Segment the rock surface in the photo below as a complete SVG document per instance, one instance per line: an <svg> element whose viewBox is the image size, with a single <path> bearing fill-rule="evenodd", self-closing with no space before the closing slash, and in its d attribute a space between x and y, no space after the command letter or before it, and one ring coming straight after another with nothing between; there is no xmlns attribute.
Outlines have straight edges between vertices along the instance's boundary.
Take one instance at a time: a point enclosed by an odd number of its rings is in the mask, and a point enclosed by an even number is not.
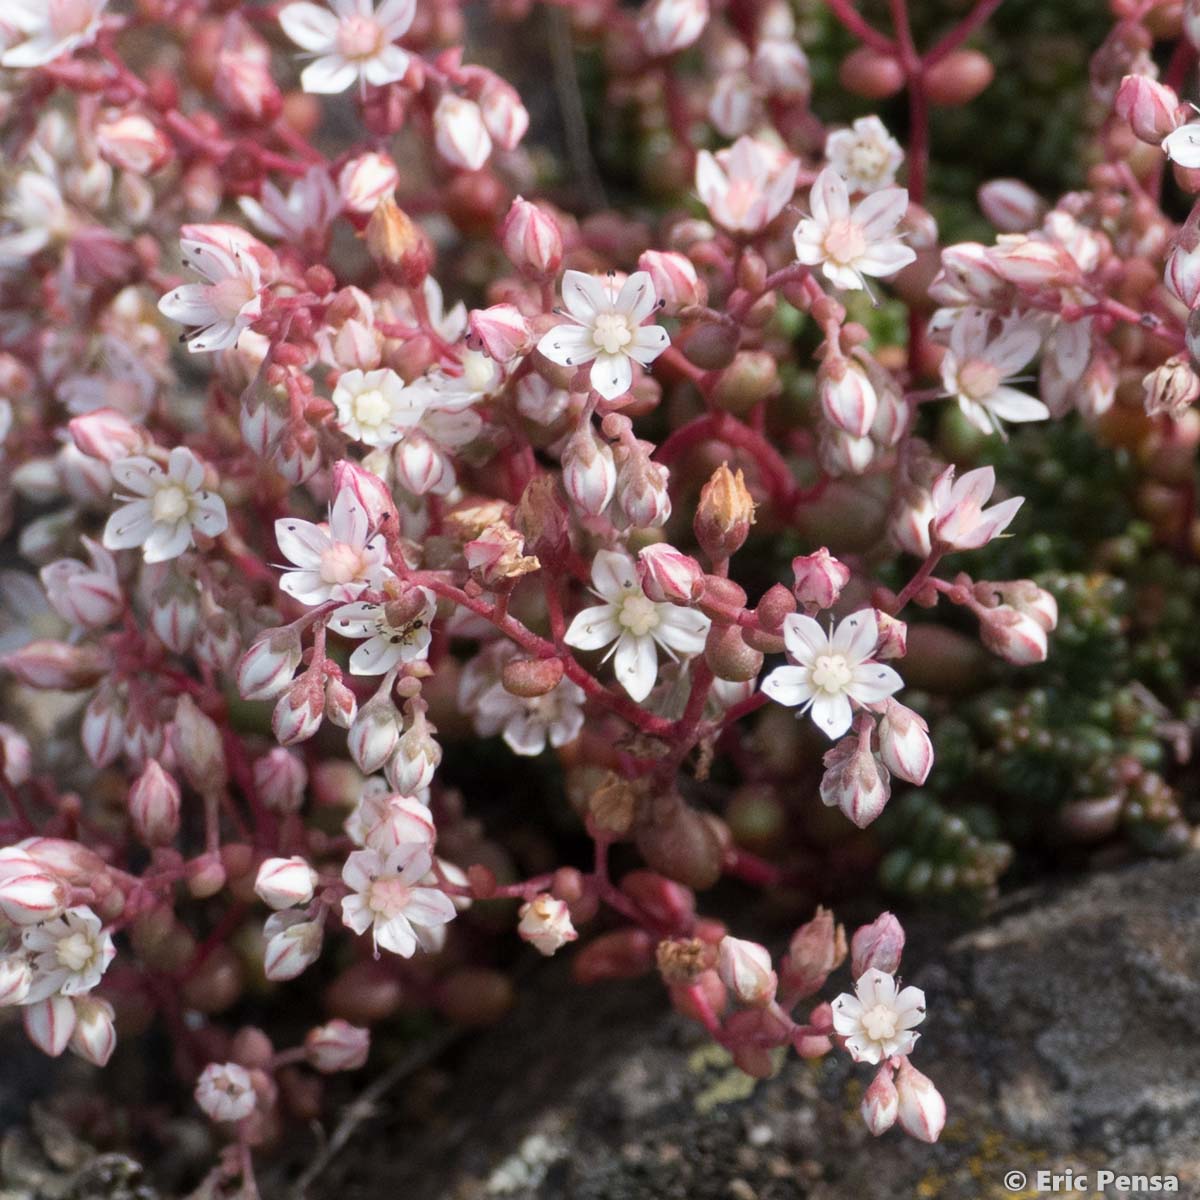
<svg viewBox="0 0 1200 1200"><path fill-rule="evenodd" d="M941 1143L929 1148L894 1131L875 1142L862 1127L856 1108L870 1073L837 1054L816 1065L789 1056L777 1077L756 1083L739 1073L689 1025L668 1013L653 981L619 987L536 989L509 1022L470 1045L451 1066L417 1072L395 1088L308 1190L312 1200L365 1200L400 1195L409 1200L470 1200L494 1196L549 1200L897 1200L974 1200L1035 1194L1037 1170L1072 1171L1089 1179L1076 1195L1125 1196L1117 1180L1100 1190L1097 1171L1178 1175L1178 1195L1200 1197L1200 857L1097 876L1057 896L1019 896L993 922L950 945L937 963L909 954L907 980L926 988L931 1010L913 1061L938 1082L951 1107ZM1026 1172L1028 1187L1005 1185L1009 1171Z"/></svg>

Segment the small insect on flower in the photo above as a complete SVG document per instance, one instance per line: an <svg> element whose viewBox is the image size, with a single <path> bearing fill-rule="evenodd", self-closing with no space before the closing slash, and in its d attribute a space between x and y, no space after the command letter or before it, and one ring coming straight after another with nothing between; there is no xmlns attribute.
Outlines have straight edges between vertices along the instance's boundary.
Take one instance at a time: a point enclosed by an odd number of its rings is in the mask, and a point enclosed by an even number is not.
<svg viewBox="0 0 1200 1200"><path fill-rule="evenodd" d="M359 675L382 675L401 663L426 657L431 640L431 628L436 606L435 596L426 588L415 588L406 595L379 603L355 602L341 606L331 614L328 623L331 630L348 638L367 639L351 654L350 665L352 673Z"/></svg>

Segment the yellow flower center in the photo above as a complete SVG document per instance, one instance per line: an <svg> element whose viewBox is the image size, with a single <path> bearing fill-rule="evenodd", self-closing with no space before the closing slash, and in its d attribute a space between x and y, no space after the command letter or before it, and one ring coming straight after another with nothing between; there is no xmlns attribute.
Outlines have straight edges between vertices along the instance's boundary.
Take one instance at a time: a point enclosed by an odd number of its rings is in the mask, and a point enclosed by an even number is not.
<svg viewBox="0 0 1200 1200"><path fill-rule="evenodd" d="M383 424L390 414L391 407L381 391L376 388L359 393L353 400L353 410L356 421L363 427L377 427Z"/></svg>
<svg viewBox="0 0 1200 1200"><path fill-rule="evenodd" d="M888 163L888 157L884 148L876 142L860 142L855 145L849 156L851 170L857 178L874 182L880 180L885 173Z"/></svg>
<svg viewBox="0 0 1200 1200"><path fill-rule="evenodd" d="M76 932L58 941L56 947L56 956L61 966L72 972L79 972L87 966L93 955L93 947L89 938L83 932Z"/></svg>
<svg viewBox="0 0 1200 1200"><path fill-rule="evenodd" d="M648 599L644 594L638 592L628 595L621 604L618 615L618 622L636 637L646 636L659 625L659 617L655 603Z"/></svg>
<svg viewBox="0 0 1200 1200"><path fill-rule="evenodd" d="M596 319L593 331L593 339L596 346L605 353L610 355L619 353L632 342L634 336L627 317L619 313L607 313L599 315Z"/></svg>
<svg viewBox="0 0 1200 1200"><path fill-rule="evenodd" d="M830 654L817 657L810 673L810 678L812 686L829 694L841 693L851 681L854 674L842 654Z"/></svg>
<svg viewBox="0 0 1200 1200"><path fill-rule="evenodd" d="M890 1007L880 1004L863 1012L862 1021L862 1027L869 1038L875 1041L887 1041L895 1037L898 1030L898 1018L896 1012Z"/></svg>
<svg viewBox="0 0 1200 1200"><path fill-rule="evenodd" d="M191 506L189 493L178 484L169 484L157 490L152 503L152 513L154 521L161 524L174 524L188 515Z"/></svg>

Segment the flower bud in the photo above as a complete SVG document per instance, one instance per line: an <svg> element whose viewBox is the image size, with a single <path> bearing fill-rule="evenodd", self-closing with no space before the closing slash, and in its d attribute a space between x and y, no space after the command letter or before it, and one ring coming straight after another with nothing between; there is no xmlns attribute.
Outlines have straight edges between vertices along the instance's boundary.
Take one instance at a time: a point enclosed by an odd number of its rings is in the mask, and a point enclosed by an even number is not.
<svg viewBox="0 0 1200 1200"><path fill-rule="evenodd" d="M562 454L562 477L565 490L575 508L584 516L600 516L609 505L615 492L617 476L612 449L597 438L590 423L584 423L571 438Z"/></svg>
<svg viewBox="0 0 1200 1200"><path fill-rule="evenodd" d="M29 960L24 954L11 954L0 957L0 1009L22 1005L30 990L33 980L33 969Z"/></svg>
<svg viewBox="0 0 1200 1200"><path fill-rule="evenodd" d="M811 71L808 57L793 36L785 38L762 38L755 49L750 68L751 79L769 96L795 102L807 100L811 92Z"/></svg>
<svg viewBox="0 0 1200 1200"><path fill-rule="evenodd" d="M567 943L576 940L578 935L572 924L569 907L565 901L557 899L548 893L541 893L520 907L517 930L520 937L533 945L543 955L550 956Z"/></svg>
<svg viewBox="0 0 1200 1200"><path fill-rule="evenodd" d="M390 796L383 802L382 817L369 828L364 839L365 844L385 855L390 854L402 845L421 844L432 850L436 841L437 833L429 808L418 799L407 796ZM450 878L458 870L451 864L444 864L444 873ZM458 905L460 898L454 897L454 902ZM346 828L351 832L349 823Z"/></svg>
<svg viewBox="0 0 1200 1200"><path fill-rule="evenodd" d="M486 128L494 144L502 150L511 151L518 146L528 129L530 118L517 90L505 80L492 74L477 98L478 105Z"/></svg>
<svg viewBox="0 0 1200 1200"><path fill-rule="evenodd" d="M740 1003L757 1007L769 1004L775 997L777 981L770 954L763 946L753 942L726 936L721 940L718 958L718 970L721 980Z"/></svg>
<svg viewBox="0 0 1200 1200"><path fill-rule="evenodd" d="M358 1069L366 1063L370 1045L370 1030L355 1026L341 1019L336 1019L309 1031L304 1042L306 1061L315 1069L323 1073L333 1073Z"/></svg>
<svg viewBox="0 0 1200 1200"><path fill-rule="evenodd" d="M701 566L694 558L679 551L667 543L655 543L639 551L637 566L638 580L647 597L656 603L668 602L686 605L698 600L704 589L705 574Z"/></svg>
<svg viewBox="0 0 1200 1200"><path fill-rule="evenodd" d="M843 927L834 922L833 913L819 906L814 918L796 930L791 939L788 950L781 963L781 978L783 989L788 996L807 997L819 991L832 971L844 960L847 952Z"/></svg>
<svg viewBox="0 0 1200 1200"><path fill-rule="evenodd" d="M657 939L646 931L638 928L631 927L596 936L573 958L572 972L576 981L582 984L621 979L634 979L651 971L655 967Z"/></svg>
<svg viewBox="0 0 1200 1200"><path fill-rule="evenodd" d="M861 1107L861 1113L865 1126L877 1138L893 1126L898 1116L899 1100L890 1065L885 1063L880 1068L864 1095Z"/></svg>
<svg viewBox="0 0 1200 1200"><path fill-rule="evenodd" d="M371 152L349 160L338 175L338 186L346 208L354 213L372 214L384 197L392 197L399 182L399 173L394 162L385 154Z"/></svg>
<svg viewBox="0 0 1200 1200"><path fill-rule="evenodd" d="M818 444L818 457L822 467L829 474L835 477L862 475L876 458L877 447L870 437L854 437L833 426L825 426L820 432Z"/></svg>
<svg viewBox="0 0 1200 1200"><path fill-rule="evenodd" d="M3 875L0 879L0 912L13 925L31 925L55 919L65 910L70 898L70 889L63 880L45 872L30 870L9 874L16 866L0 864L3 868Z"/></svg>
<svg viewBox="0 0 1200 1200"><path fill-rule="evenodd" d="M502 224L500 235L505 254L521 273L533 279L544 279L557 274L563 260L563 239L558 223L550 213L536 204L518 196L513 202Z"/></svg>
<svg viewBox="0 0 1200 1200"><path fill-rule="evenodd" d="M646 53L652 57L663 57L674 54L692 45L698 40L709 20L709 0L650 0L639 13L639 28Z"/></svg>
<svg viewBox="0 0 1200 1200"><path fill-rule="evenodd" d="M1078 266L1063 247L1046 241L1039 241L1020 235L1001 235L996 247L988 251L988 261L1002 279L1018 287L1036 290L1051 287L1065 286L1074 283L1078 273Z"/></svg>
<svg viewBox="0 0 1200 1200"><path fill-rule="evenodd" d="M101 408L74 418L68 422L68 429L77 448L84 454L109 464L118 459L138 454L146 447L147 437L125 415L110 408Z"/></svg>
<svg viewBox="0 0 1200 1200"><path fill-rule="evenodd" d="M879 51L866 46L859 46L844 58L839 68L839 81L851 93L872 100L887 98L899 92L905 86L905 72L896 55Z"/></svg>
<svg viewBox="0 0 1200 1200"><path fill-rule="evenodd" d="M0 669L6 669L23 684L39 690L77 691L95 685L108 669L107 655L97 647L89 645L76 645L50 640L35 640L15 651L0 657Z"/></svg>
<svg viewBox="0 0 1200 1200"><path fill-rule="evenodd" d="M115 1049L116 1037L113 1006L103 999L90 995L74 996L75 1022L69 1042L70 1051L99 1068L106 1065Z"/></svg>
<svg viewBox="0 0 1200 1200"><path fill-rule="evenodd" d="M742 471L733 472L723 463L704 485L701 491L693 523L694 531L700 546L712 561L722 561L728 558L742 546L754 521L754 502L745 484Z"/></svg>
<svg viewBox="0 0 1200 1200"><path fill-rule="evenodd" d="M875 610L878 633L878 639L874 656L878 660L896 659L905 657L907 652L907 623L880 610Z"/></svg>
<svg viewBox="0 0 1200 1200"><path fill-rule="evenodd" d="M1024 233L1039 226L1046 210L1046 204L1036 192L1020 179L1000 178L981 184L977 194L979 207L990 224L1001 233Z"/></svg>
<svg viewBox="0 0 1200 1200"><path fill-rule="evenodd" d="M199 709L188 695L177 700L172 737L172 745L179 763L188 781L197 792L204 794L224 789L227 779L227 767L220 731L214 721Z"/></svg>
<svg viewBox="0 0 1200 1200"><path fill-rule="evenodd" d="M810 555L796 557L791 561L794 578L793 593L799 604L821 610L831 608L836 604L842 590L850 580L851 573L848 567L832 556L824 546Z"/></svg>
<svg viewBox="0 0 1200 1200"><path fill-rule="evenodd" d="M325 715L333 725L346 730L350 727L357 713L357 701L354 693L341 679L331 676L325 682Z"/></svg>
<svg viewBox="0 0 1200 1200"><path fill-rule="evenodd" d="M860 735L852 734L843 738L822 758L826 769L820 784L820 795L823 803L829 807L837 806L858 828L865 828L881 814L890 796L889 773L871 750L871 734L869 729Z"/></svg>
<svg viewBox="0 0 1200 1200"><path fill-rule="evenodd" d="M56 994L22 1009L23 1022L26 1035L37 1048L50 1057L59 1057L68 1046L76 1024L76 1014L72 997Z"/></svg>
<svg viewBox="0 0 1200 1200"><path fill-rule="evenodd" d="M862 367L843 358L830 356L824 361L818 371L818 390L822 410L827 419L838 428L854 437L864 437L870 430L875 419L878 403L875 391Z"/></svg>
<svg viewBox="0 0 1200 1200"><path fill-rule="evenodd" d="M667 466L652 462L642 443L636 443L632 446L623 443L618 445L614 456L617 463L617 477L615 486L612 518L617 527L649 528L662 526L671 516L671 502L668 487L669 472Z"/></svg>
<svg viewBox="0 0 1200 1200"><path fill-rule="evenodd" d="M673 315L690 306L704 304L707 299L707 289L699 277L692 261L682 253L669 251L646 250L638 258L638 270L647 272L651 278L655 295L662 303L662 311L668 315Z"/></svg>
<svg viewBox="0 0 1200 1200"><path fill-rule="evenodd" d="M127 803L134 829L141 841L150 846L168 845L179 833L181 800L179 787L173 777L165 771L155 759L151 758L146 763L141 773L130 788Z"/></svg>
<svg viewBox="0 0 1200 1200"><path fill-rule="evenodd" d="M273 913L264 924L263 932L266 943L264 950L264 974L270 981L281 982L296 978L320 956L323 940L323 926L321 920L309 920L295 909Z"/></svg>
<svg viewBox="0 0 1200 1200"><path fill-rule="evenodd" d="M399 715L390 698L385 695L375 695L361 707L350 728L347 744L349 752L361 771L369 775L381 769L395 751L400 737Z"/></svg>
<svg viewBox="0 0 1200 1200"><path fill-rule="evenodd" d="M924 87L931 103L940 106L959 106L967 104L989 86L994 76L994 66L984 54L977 50L959 49L953 51L924 70Z"/></svg>
<svg viewBox="0 0 1200 1200"><path fill-rule="evenodd" d="M889 975L894 975L898 969L905 943L905 935L902 927L896 917L886 911L872 923L860 927L854 934L851 941L851 974L854 979L860 979L869 969L875 969Z"/></svg>
<svg viewBox="0 0 1200 1200"><path fill-rule="evenodd" d="M104 160L117 168L140 175L149 175L161 169L172 157L171 143L152 121L142 114L134 112L123 112L111 119L98 121L95 127L96 149Z"/></svg>
<svg viewBox="0 0 1200 1200"><path fill-rule="evenodd" d="M288 689L302 656L302 645L300 636L292 626L286 626L265 631L258 636L240 660L237 670L237 684L240 695L247 700L273 700Z"/></svg>
<svg viewBox="0 0 1200 1200"><path fill-rule="evenodd" d="M668 929L678 929L686 927L692 923L695 917L695 898L690 888L652 871L636 870L625 873L620 882L620 890L634 902L638 909L655 924Z"/></svg>
<svg viewBox="0 0 1200 1200"><path fill-rule="evenodd" d="M270 858L264 861L259 868L254 887L255 893L272 909L284 909L308 904L312 898L318 878L316 873L305 859L298 855L287 858Z"/></svg>
<svg viewBox="0 0 1200 1200"><path fill-rule="evenodd" d="M271 811L282 814L295 813L302 807L308 780L306 767L299 755L282 747L276 747L255 760L252 770L255 789L263 804Z"/></svg>
<svg viewBox="0 0 1200 1200"><path fill-rule="evenodd" d="M890 697L886 702L886 709L878 725L879 751L882 762L892 774L918 786L924 783L932 767L934 756L926 722L915 712Z"/></svg>
<svg viewBox="0 0 1200 1200"><path fill-rule="evenodd" d="M12 787L17 788L26 783L32 774L33 758L32 749L27 738L11 726L0 721L0 774Z"/></svg>
<svg viewBox="0 0 1200 1200"><path fill-rule="evenodd" d="M349 459L341 459L332 467L332 493L335 498L344 489L348 489L367 515L370 528L377 530L399 528L399 518L394 501L386 483L377 475Z"/></svg>
<svg viewBox="0 0 1200 1200"><path fill-rule="evenodd" d="M418 431L409 434L393 451L393 461L397 482L408 491L419 496L428 494L444 495L455 486L456 479L453 465L445 454L428 438Z"/></svg>
<svg viewBox="0 0 1200 1200"><path fill-rule="evenodd" d="M194 1093L198 1105L211 1120L219 1122L229 1122L238 1121L250 1115L256 1107L257 1099L250 1073L235 1063L209 1063L200 1075Z"/></svg>
<svg viewBox="0 0 1200 1200"><path fill-rule="evenodd" d="M94 766L103 767L111 764L122 753L124 728L126 715L123 702L115 689L101 687L96 692L85 709L81 725L80 737L86 753Z"/></svg>
<svg viewBox="0 0 1200 1200"><path fill-rule="evenodd" d="M453 167L475 172L483 167L492 153L492 140L484 121L479 105L463 97L447 92L438 103L433 116L435 148L444 161Z"/></svg>
<svg viewBox="0 0 1200 1200"><path fill-rule="evenodd" d="M389 279L405 287L419 287L428 275L433 262L433 253L428 239L423 231L396 203L389 193L381 199L369 219L365 233L367 248L373 259Z"/></svg>
<svg viewBox="0 0 1200 1200"><path fill-rule="evenodd" d="M902 1059L897 1070L895 1081L897 1096L897 1115L900 1125L909 1135L927 1143L934 1143L938 1140L946 1119L946 1106L944 1100L931 1080L912 1066L907 1057Z"/></svg>
<svg viewBox="0 0 1200 1200"><path fill-rule="evenodd" d="M1048 653L1047 631L1039 620L1008 605L1000 605L994 608L984 608L977 611L980 620L981 638L985 646L993 653L1015 665L1029 665L1045 661Z"/></svg>
<svg viewBox="0 0 1200 1200"><path fill-rule="evenodd" d="M430 784L442 756L441 748L432 735L435 731L426 719L423 707L417 707L415 702L410 702L414 709L410 726L400 738L395 752L386 764L385 773L390 784L403 795L412 796Z"/></svg>
<svg viewBox="0 0 1200 1200"><path fill-rule="evenodd" d="M1174 90L1144 75L1127 75L1119 86L1114 103L1114 110L1117 116L1128 122L1138 140L1156 146L1182 122L1177 115L1180 107L1179 99Z"/></svg>
<svg viewBox="0 0 1200 1200"><path fill-rule="evenodd" d="M324 718L324 689L319 678L306 671L277 700L272 716L272 730L282 746L291 746L315 736Z"/></svg>
<svg viewBox="0 0 1200 1200"><path fill-rule="evenodd" d="M560 657L534 659L516 658L505 663L501 673L502 685L509 694L524 698L532 698L548 694L561 682L564 674L564 664Z"/></svg>
<svg viewBox="0 0 1200 1200"><path fill-rule="evenodd" d="M525 353L531 345L531 333L528 323L520 311L513 304L503 303L484 309L472 310L469 316L469 328L471 335L481 343L484 350L495 362L502 365Z"/></svg>

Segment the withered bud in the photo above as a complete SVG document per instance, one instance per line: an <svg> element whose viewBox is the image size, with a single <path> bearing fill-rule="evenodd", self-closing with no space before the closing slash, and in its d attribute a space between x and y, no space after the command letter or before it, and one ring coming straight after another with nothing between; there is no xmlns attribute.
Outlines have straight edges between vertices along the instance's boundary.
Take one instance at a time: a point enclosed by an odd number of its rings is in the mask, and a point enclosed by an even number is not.
<svg viewBox="0 0 1200 1200"><path fill-rule="evenodd" d="M559 657L539 659L513 659L506 663L502 670L502 683L505 690L513 695L525 698L531 698L547 694L557 686L564 674L564 665Z"/></svg>
<svg viewBox="0 0 1200 1200"><path fill-rule="evenodd" d="M478 537L490 526L497 522L510 522L513 517L513 506L502 500L473 499L461 503L446 514L443 520L443 531L455 540L465 543Z"/></svg>
<svg viewBox="0 0 1200 1200"><path fill-rule="evenodd" d="M1175 355L1146 375L1143 380L1145 410L1150 417L1165 414L1178 420L1200 396L1200 377L1184 355Z"/></svg>
<svg viewBox="0 0 1200 1200"><path fill-rule="evenodd" d="M626 835L633 825L637 809L637 795L629 782L614 772L609 772L588 798L587 802L588 814L591 824L598 830L619 835Z"/></svg>
<svg viewBox="0 0 1200 1200"><path fill-rule="evenodd" d="M368 222L365 233L368 251L386 276L406 287L416 287L422 284L432 265L433 253L427 236L396 203L392 196L387 196L377 205Z"/></svg>
<svg viewBox="0 0 1200 1200"><path fill-rule="evenodd" d="M527 548L543 562L554 564L568 552L570 545L568 515L553 476L547 473L540 473L532 478L522 494L513 518L513 525L524 536Z"/></svg>
<svg viewBox="0 0 1200 1200"><path fill-rule="evenodd" d="M657 967L663 980L668 986L679 985L686 986L695 983L703 971L711 967L715 958L714 948L697 938L664 940L658 943L656 950Z"/></svg>
<svg viewBox="0 0 1200 1200"><path fill-rule="evenodd" d="M745 484L742 470L732 471L723 463L713 474L701 490L694 520L694 531L699 543L712 561L726 560L742 546L754 521L755 504Z"/></svg>
<svg viewBox="0 0 1200 1200"><path fill-rule="evenodd" d="M463 548L469 571L476 582L487 588L510 587L522 576L540 568L538 557L524 554L524 537L505 522L496 521Z"/></svg>

